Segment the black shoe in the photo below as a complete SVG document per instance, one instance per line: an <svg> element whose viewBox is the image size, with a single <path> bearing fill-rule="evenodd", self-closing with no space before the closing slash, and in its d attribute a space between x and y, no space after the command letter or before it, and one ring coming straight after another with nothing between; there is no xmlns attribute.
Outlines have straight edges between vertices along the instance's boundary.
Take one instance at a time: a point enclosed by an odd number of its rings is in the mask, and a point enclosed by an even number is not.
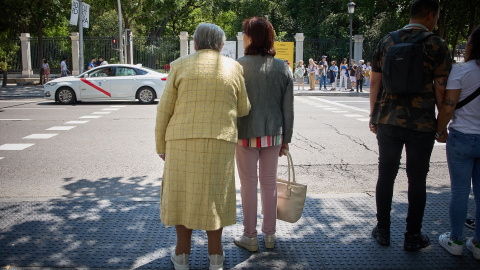
<svg viewBox="0 0 480 270"><path fill-rule="evenodd" d="M415 234L406 232L405 235L404 246L404 250L409 251L416 251L422 248L424 248L430 245L430 243L429 238L425 235L421 233Z"/></svg>
<svg viewBox="0 0 480 270"><path fill-rule="evenodd" d="M390 244L390 234L389 230L385 229L379 229L376 225L372 231L372 235L380 245L387 246L391 245Z"/></svg>
<svg viewBox="0 0 480 270"><path fill-rule="evenodd" d="M465 224L465 226L469 228L474 230L475 228L475 219L466 219Z"/></svg>

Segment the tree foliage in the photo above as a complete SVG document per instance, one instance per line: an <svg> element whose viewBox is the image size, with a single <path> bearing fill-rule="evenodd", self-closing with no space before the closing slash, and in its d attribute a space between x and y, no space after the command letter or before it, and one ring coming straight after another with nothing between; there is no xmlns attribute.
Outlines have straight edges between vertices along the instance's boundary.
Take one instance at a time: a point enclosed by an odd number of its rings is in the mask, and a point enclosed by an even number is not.
<svg viewBox="0 0 480 270"><path fill-rule="evenodd" d="M327 52L338 57L345 56L348 52L350 17L347 11L347 4L351 0L121 0L123 27L133 29L134 35L155 38L166 36L178 36L180 31L187 31L192 35L199 22L211 22L217 24L224 29L228 38L233 39L241 29L242 20L254 16L266 16L273 24L276 34L280 39L292 41L295 33L304 33L305 37L329 41L332 45ZM65 36L72 32L78 31L78 27L68 25L70 13L71 0L2 0L2 8L0 14L0 55L5 55L5 48L11 48L11 37L19 36L21 32L28 32L40 39L44 36ZM382 37L389 32L400 28L408 23L411 0L358 0L353 17L353 34L364 34L364 56L367 60L371 55L375 46ZM480 22L480 9L472 0L440 0L441 14L436 32L441 37L445 39L452 50L465 41L473 30ZM83 0L90 5L90 28L83 33L87 36L118 36L118 13L117 0Z"/></svg>

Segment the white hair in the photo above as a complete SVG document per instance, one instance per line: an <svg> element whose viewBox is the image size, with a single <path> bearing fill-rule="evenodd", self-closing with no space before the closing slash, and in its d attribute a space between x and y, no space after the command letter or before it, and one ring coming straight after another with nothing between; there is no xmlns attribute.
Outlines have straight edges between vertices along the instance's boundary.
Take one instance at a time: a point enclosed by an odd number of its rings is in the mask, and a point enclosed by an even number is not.
<svg viewBox="0 0 480 270"><path fill-rule="evenodd" d="M226 39L224 31L218 26L214 24L208 23L200 23L197 27L194 33L193 38L196 44L196 49L199 50L206 49L210 49L215 50L220 52Z"/></svg>

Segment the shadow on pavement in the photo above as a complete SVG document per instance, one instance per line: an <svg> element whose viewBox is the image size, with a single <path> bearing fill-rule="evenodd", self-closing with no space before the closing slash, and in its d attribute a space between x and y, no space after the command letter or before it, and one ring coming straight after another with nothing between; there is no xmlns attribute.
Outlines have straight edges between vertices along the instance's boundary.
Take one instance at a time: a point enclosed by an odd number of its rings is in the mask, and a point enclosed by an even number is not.
<svg viewBox="0 0 480 270"><path fill-rule="evenodd" d="M176 239L173 227L166 228L159 220L159 186L141 184L142 177L108 177L99 179L66 179L64 188L70 192L66 199L31 202L0 202L0 266L87 269L172 269L169 254L175 245ZM437 244L438 235L449 230L448 211L449 188L429 189L423 231L431 238L431 246L418 252L411 253L403 251L403 236L407 205L407 195L402 193L394 195L392 214L392 243L390 247L382 247L376 243L370 234L375 222L375 201L373 197L359 194L343 194L332 196L312 195L307 198L303 216L297 223L293 224L277 221L277 246L272 250L265 249L261 235L259 235L260 250L255 254L233 245L233 238L242 234L242 222L241 203L237 193L237 224L225 228L223 241L226 256L225 269L388 269L478 269L480 264L466 248L462 257L453 257ZM194 230L190 263L190 269L205 269L209 266L205 232ZM142 198L133 199L131 190L142 193ZM473 236L473 231L465 228L465 236ZM470 203L469 215L473 214L473 203ZM261 217L259 213L258 228L260 233ZM106 191L114 196L108 197Z"/></svg>

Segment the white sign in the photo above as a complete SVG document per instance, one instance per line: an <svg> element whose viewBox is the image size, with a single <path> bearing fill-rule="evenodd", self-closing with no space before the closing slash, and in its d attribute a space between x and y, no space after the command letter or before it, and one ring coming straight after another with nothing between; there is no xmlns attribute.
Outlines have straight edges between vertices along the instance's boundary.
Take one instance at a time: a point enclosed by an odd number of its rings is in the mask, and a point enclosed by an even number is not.
<svg viewBox="0 0 480 270"><path fill-rule="evenodd" d="M79 4L78 0L72 0L71 10L71 14L70 23L72 25L77 25L78 21L79 8Z"/></svg>
<svg viewBox="0 0 480 270"><path fill-rule="evenodd" d="M232 59L236 59L236 41L225 41L221 53L223 55L232 58Z"/></svg>
<svg viewBox="0 0 480 270"><path fill-rule="evenodd" d="M220 53L225 56L229 57L233 59L236 59L236 46L237 42L235 41L225 41L221 52ZM194 42L192 39L190 42L190 54L194 54L196 52L194 48Z"/></svg>
<svg viewBox="0 0 480 270"><path fill-rule="evenodd" d="M90 5L86 4L87 3L82 3L83 17L83 28L89 28L89 15Z"/></svg>
<svg viewBox="0 0 480 270"><path fill-rule="evenodd" d="M80 7L79 9L79 1L77 0L72 0L70 24L74 25L78 25ZM89 28L89 15L90 5L86 4L87 3L82 3L83 17L83 28Z"/></svg>

